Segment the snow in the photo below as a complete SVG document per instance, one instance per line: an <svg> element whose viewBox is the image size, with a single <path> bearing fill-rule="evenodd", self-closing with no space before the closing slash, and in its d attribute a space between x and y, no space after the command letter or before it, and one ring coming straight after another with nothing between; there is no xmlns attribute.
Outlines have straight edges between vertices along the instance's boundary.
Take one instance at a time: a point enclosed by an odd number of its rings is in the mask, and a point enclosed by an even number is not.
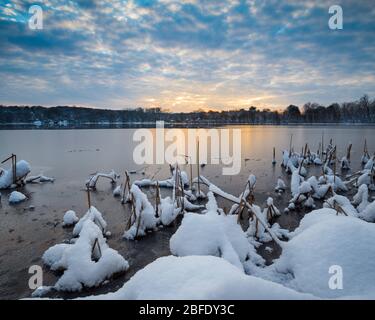
<svg viewBox="0 0 375 320"><path fill-rule="evenodd" d="M363 184L358 188L358 192L354 195L352 203L357 206L357 210L360 212L362 212L367 206L369 204L368 199L369 195L368 188L366 184Z"/></svg>
<svg viewBox="0 0 375 320"><path fill-rule="evenodd" d="M3 170L1 175L0 176L0 189L6 189L11 187L13 183L13 172L10 168L9 170ZM31 169L29 163L24 160L21 160L16 163L16 175L17 179L25 178L27 174L30 173Z"/></svg>
<svg viewBox="0 0 375 320"><path fill-rule="evenodd" d="M89 188L94 189L96 188L96 185L100 177L110 179L111 181L111 183L115 183L119 176L114 170L110 170L112 171L107 174L103 173L97 173L89 178L86 182L86 186Z"/></svg>
<svg viewBox="0 0 375 320"><path fill-rule="evenodd" d="M345 170L346 170L350 169L350 161L346 158L348 157L343 157L341 160L341 168Z"/></svg>
<svg viewBox="0 0 375 320"><path fill-rule="evenodd" d="M310 295L302 294L278 284L265 280L244 274L234 266L223 259L211 256L193 256L181 257L167 256L156 260L138 272L116 292L103 295L87 297L90 299L98 299L151 300L155 299L160 300L167 299L180 300L228 300L235 299L240 300L244 299L248 300L265 299L273 300L280 299L313 299L314 297Z"/></svg>
<svg viewBox="0 0 375 320"><path fill-rule="evenodd" d="M329 167L327 163L326 163L323 168L323 171L325 174L332 175L334 174L333 170Z"/></svg>
<svg viewBox="0 0 375 320"><path fill-rule="evenodd" d="M155 211L153 207L149 201L146 195L141 191L137 185L133 184L130 191L134 202L135 215L136 216L132 215L131 226L124 234L124 238L130 240L134 240L138 236L146 236L146 230L155 230L159 219L155 217Z"/></svg>
<svg viewBox="0 0 375 320"><path fill-rule="evenodd" d="M365 165L364 168L366 170L371 170L374 166L375 160L375 156L374 156L372 157L371 157Z"/></svg>
<svg viewBox="0 0 375 320"><path fill-rule="evenodd" d="M317 157L314 159L314 164L317 165L322 165L323 163L321 159Z"/></svg>
<svg viewBox="0 0 375 320"><path fill-rule="evenodd" d="M323 205L324 208L335 208L335 203L339 205L344 211L347 215L354 216L355 218L358 214L357 210L354 207L351 203L349 199L344 196L335 194L335 195L327 200L326 201Z"/></svg>
<svg viewBox="0 0 375 320"><path fill-rule="evenodd" d="M277 207L274 205L274 201L272 197L268 197L266 203L268 208L264 209L267 213L268 210L270 210L271 216L271 218L278 216L282 215L281 214Z"/></svg>
<svg viewBox="0 0 375 320"><path fill-rule="evenodd" d="M299 188L300 184L303 180L303 177L300 176L297 170L295 170L294 172L293 170L291 181L291 192L293 196L295 196L299 194Z"/></svg>
<svg viewBox="0 0 375 320"><path fill-rule="evenodd" d="M275 238L281 238L285 236L288 232L287 230L281 229L277 223L273 224L269 233L265 226L269 227L269 221L274 215L279 216L280 212L273 204L273 199L268 197L267 202L268 207L262 211L260 207L255 205L252 206L252 212L257 215L254 215L249 218L249 226L246 232L246 235L254 240L256 239L261 242L264 243L274 240L270 233L271 231ZM273 206L274 212L268 210ZM260 223L260 219L261 219L263 223Z"/></svg>
<svg viewBox="0 0 375 320"><path fill-rule="evenodd" d="M63 221L63 226L71 226L78 222L79 220L77 216L76 215L75 211L71 210L69 210L64 214Z"/></svg>
<svg viewBox="0 0 375 320"><path fill-rule="evenodd" d="M368 204L358 215L358 217L368 222L375 222L375 199L374 201Z"/></svg>
<svg viewBox="0 0 375 320"><path fill-rule="evenodd" d="M364 170L362 173L362 175L358 177L357 181L357 185L360 186L364 184L369 185L371 184L371 174L370 170Z"/></svg>
<svg viewBox="0 0 375 320"><path fill-rule="evenodd" d="M304 203L304 207L309 208L314 208L316 207L314 201L313 197L309 196L305 202Z"/></svg>
<svg viewBox="0 0 375 320"><path fill-rule="evenodd" d="M346 185L342 180L340 177L332 175L324 175L319 178L319 182L322 184L326 183L332 185L334 191L348 191L348 189Z"/></svg>
<svg viewBox="0 0 375 320"><path fill-rule="evenodd" d="M48 249L43 255L43 262L53 270L63 270L63 274L55 284L54 289L61 291L80 291L84 287L93 287L99 285L114 274L125 271L129 268L128 262L116 251L108 247L105 239L102 234L102 230L90 219L86 219L83 223L78 239L72 244L58 244ZM93 247L97 240L100 250L97 246ZM92 258L93 253L96 263Z"/></svg>
<svg viewBox="0 0 375 320"><path fill-rule="evenodd" d="M22 193L17 191L13 191L9 196L9 203L12 204L16 204L21 202L27 199L27 197Z"/></svg>
<svg viewBox="0 0 375 320"><path fill-rule="evenodd" d="M243 264L249 260L256 264L264 264L263 260L255 251L248 241L245 234L237 222L237 217L232 215L218 215L215 211L210 211L205 214L200 214L188 213L184 215L181 225L176 232L170 239L170 247L171 253L178 256L197 255L210 255L222 257L241 270L243 270Z"/></svg>
<svg viewBox="0 0 375 320"><path fill-rule="evenodd" d="M305 181L303 182L302 182L300 186L298 188L298 193L301 194L306 194L311 192L312 190L312 188L309 182Z"/></svg>
<svg viewBox="0 0 375 320"><path fill-rule="evenodd" d="M285 168L287 167L289 160L289 151L285 150L284 150L282 154L282 163L281 165Z"/></svg>
<svg viewBox="0 0 375 320"><path fill-rule="evenodd" d="M39 183L50 182L54 182L55 179L50 177L45 176L42 174L40 174L36 176L30 176L25 179L25 183Z"/></svg>
<svg viewBox="0 0 375 320"><path fill-rule="evenodd" d="M361 162L362 164L366 164L369 160L369 158L367 154L364 154L361 158Z"/></svg>
<svg viewBox="0 0 375 320"><path fill-rule="evenodd" d="M282 192L286 190L286 185L284 181L280 178L278 178L276 188L275 186L275 191L278 192Z"/></svg>
<svg viewBox="0 0 375 320"><path fill-rule="evenodd" d="M122 190L121 185L117 186L113 191L113 195L114 197L118 197L121 196L122 192Z"/></svg>
<svg viewBox="0 0 375 320"><path fill-rule="evenodd" d="M159 186L159 187L166 188L173 188L175 184L175 179L176 173L175 175L175 170L174 168L172 174L171 178L164 180L154 181L150 179L145 179L133 181L135 182L133 183L139 187L145 187L156 186L158 182ZM180 175L180 178L184 186L188 186L190 183L189 184L189 179L187 173L184 171L178 171Z"/></svg>
<svg viewBox="0 0 375 320"><path fill-rule="evenodd" d="M107 227L107 223L106 222L103 218L101 212L100 212L93 206L91 206L89 210L87 212L78 222L75 226L73 230L73 236L78 236L81 232L83 226L86 221L89 220L93 221L102 231L102 233L105 233Z"/></svg>
<svg viewBox="0 0 375 320"><path fill-rule="evenodd" d="M176 208L176 206L172 199L169 197L165 197L167 198L162 198L160 201L160 220L163 225L167 226L171 224L177 217L181 212L181 208Z"/></svg>
<svg viewBox="0 0 375 320"><path fill-rule="evenodd" d="M281 256L270 269L279 274L279 281L288 286L298 291L312 294L322 298L330 298L359 297L364 298L375 297L375 248L373 244L375 240L375 225L350 216L336 215L336 211L331 209L320 209L307 214L302 220L299 227L291 235L291 240L285 245ZM332 275L328 271L333 264L341 267L343 271L343 290L331 290L328 285L329 280ZM285 274L290 274L290 279L286 280Z"/></svg>

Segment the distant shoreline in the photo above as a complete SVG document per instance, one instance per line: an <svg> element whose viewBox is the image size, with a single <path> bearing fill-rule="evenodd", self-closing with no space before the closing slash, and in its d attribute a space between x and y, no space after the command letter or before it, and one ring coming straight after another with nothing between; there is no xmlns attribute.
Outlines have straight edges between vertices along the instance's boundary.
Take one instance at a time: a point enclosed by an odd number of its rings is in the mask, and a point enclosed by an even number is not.
<svg viewBox="0 0 375 320"><path fill-rule="evenodd" d="M156 128L156 122L144 121L146 122L108 122L104 123L98 122L83 122L59 124L57 123L45 123L40 124L28 123L0 123L0 130L61 130L84 129L104 129L149 128ZM356 127L374 127L375 123L357 123L343 122L333 123L329 122L317 123L261 123L235 122L212 122L200 121L199 123L187 122L164 122L165 128L208 128L222 126L276 126L315 127L319 126L326 127L338 126L345 127L355 126Z"/></svg>

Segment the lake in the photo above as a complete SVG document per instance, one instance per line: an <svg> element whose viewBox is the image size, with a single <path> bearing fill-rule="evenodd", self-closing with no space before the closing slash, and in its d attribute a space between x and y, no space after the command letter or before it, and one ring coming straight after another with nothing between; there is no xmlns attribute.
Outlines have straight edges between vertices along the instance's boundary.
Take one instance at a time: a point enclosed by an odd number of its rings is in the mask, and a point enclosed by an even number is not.
<svg viewBox="0 0 375 320"><path fill-rule="evenodd" d="M112 168L121 175L122 182L124 170L136 171L131 177L132 181L144 178L166 179L170 176L169 165L136 165L133 160L133 150L138 143L133 141L133 134L137 129L75 129L71 130L0 130L0 160L5 159L12 153L29 162L32 168L31 175L43 174L55 178L55 183L29 184L19 190L30 198L21 204L10 206L7 200L9 191L1 190L2 196L0 204L0 299L10 299L28 297L32 291L28 287L28 268L32 265L42 265L41 256L50 246L71 238L71 229L62 228L62 219L66 210L73 209L80 218L87 210L85 183L90 174L97 172L109 172ZM307 142L313 152L317 151L324 132L325 146L331 138L337 147L339 159L344 155L349 144L353 143L352 154L352 169L357 172L361 167L360 160L366 138L370 155L375 151L375 126L228 126L224 128L241 130L241 172L236 176L221 176L222 166L207 164L200 173L227 192L238 195L244 188L248 176L251 172L257 176L256 193L256 203L262 205L268 196L273 196L278 207L283 210L290 197L288 192L278 198L273 190L279 175L289 184L290 177L286 176L280 166L282 150L289 149L290 139L292 134L294 150L299 152ZM112 196L113 187L107 180L99 181L96 192L92 192L92 203L102 212L112 234L108 241L109 246L119 251L129 262L130 268L127 272L99 288L85 291L80 294L64 294L58 295L67 298L83 295L103 293L116 290L137 271L160 256L169 254L169 239L179 225L166 228L133 242L121 239L130 212L128 205L121 205L120 201ZM303 214L297 212L280 218L280 226L294 230ZM50 285L56 282L56 274L44 269L44 285ZM322 167L310 167L309 174L319 175ZM153 204L154 189L146 189L150 200ZM272 166L272 152L275 146L277 164ZM229 209L230 204L220 199L219 204ZM162 190L162 195L170 194L170 190ZM189 174L189 167L181 166ZM154 135L156 129L151 129Z"/></svg>

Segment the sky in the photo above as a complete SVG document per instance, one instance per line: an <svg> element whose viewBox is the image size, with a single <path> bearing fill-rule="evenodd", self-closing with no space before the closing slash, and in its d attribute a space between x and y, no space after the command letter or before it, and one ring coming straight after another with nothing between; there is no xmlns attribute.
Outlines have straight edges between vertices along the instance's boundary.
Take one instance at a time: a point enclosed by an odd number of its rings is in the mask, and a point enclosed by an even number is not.
<svg viewBox="0 0 375 320"><path fill-rule="evenodd" d="M333 102L355 101L365 94L375 97L375 0L333 0L329 1L265 0L120 0L106 1L75 0L15 1L0 0L0 105L70 105L117 109L140 107L159 107L174 112L201 110L225 110L251 107L281 109L291 104L302 106L305 102L316 102L327 105ZM328 11L329 7L337 4L343 8L343 30L331 30L327 24L331 16ZM29 7L35 3L43 9L43 29L35 30L29 28Z"/></svg>

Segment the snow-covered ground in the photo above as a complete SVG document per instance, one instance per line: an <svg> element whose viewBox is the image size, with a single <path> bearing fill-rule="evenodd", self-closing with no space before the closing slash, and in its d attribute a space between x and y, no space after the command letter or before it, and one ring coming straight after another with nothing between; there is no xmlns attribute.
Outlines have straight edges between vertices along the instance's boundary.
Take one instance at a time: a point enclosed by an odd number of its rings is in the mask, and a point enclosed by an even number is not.
<svg viewBox="0 0 375 320"><path fill-rule="evenodd" d="M290 236L290 240L285 245L281 256L267 271L263 271L263 276L268 273L267 278L283 284L300 292L309 293L322 298L375 298L375 248L372 244L375 240L375 225L350 216L336 215L336 211L331 209L320 209L307 214L301 221L300 225ZM329 282L332 275L330 271L333 266L339 266L342 271L343 289L330 289Z"/></svg>
<svg viewBox="0 0 375 320"><path fill-rule="evenodd" d="M105 295L88 297L88 299L192 299L210 299L214 300L251 299L315 299L311 295L299 293L293 290L272 282L251 276L246 275L230 263L221 258L210 256L190 256L182 257L167 256L158 259L147 266L135 274L121 289L116 292Z"/></svg>

